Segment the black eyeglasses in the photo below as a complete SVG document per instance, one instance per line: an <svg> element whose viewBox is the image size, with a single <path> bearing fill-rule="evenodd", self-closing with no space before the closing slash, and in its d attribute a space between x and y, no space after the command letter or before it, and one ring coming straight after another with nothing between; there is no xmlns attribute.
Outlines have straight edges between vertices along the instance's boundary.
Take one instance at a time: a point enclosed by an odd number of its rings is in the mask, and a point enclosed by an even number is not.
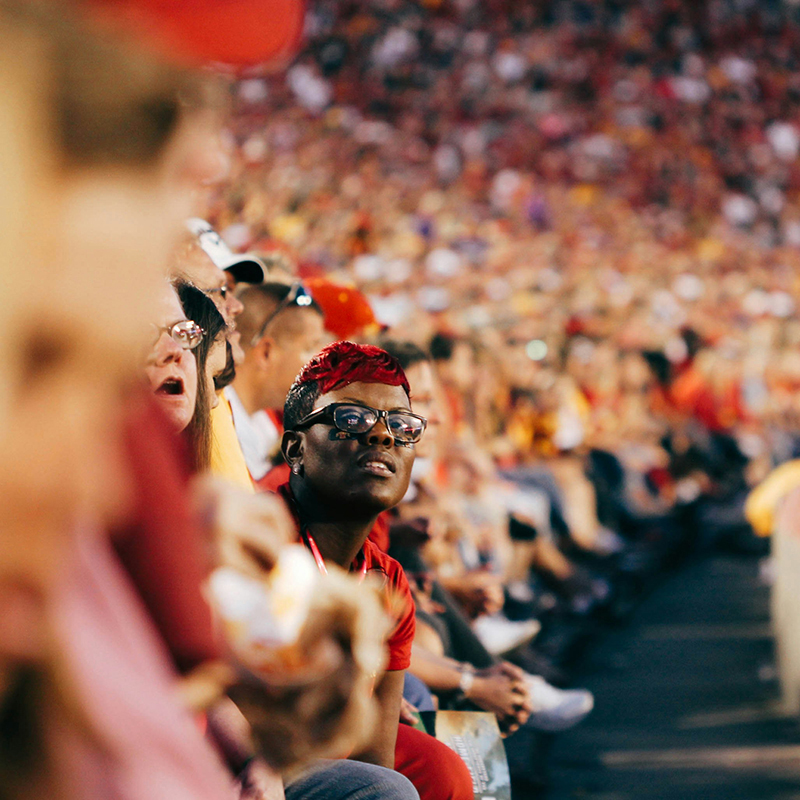
<svg viewBox="0 0 800 800"><path fill-rule="evenodd" d="M257 334L252 337L250 344L251 347L255 346L263 337L270 323L284 310L288 307L293 304L299 307L306 307L311 305L313 299L308 291L301 282L295 281L291 286L288 293L272 312L267 317L260 328Z"/></svg>
<svg viewBox="0 0 800 800"><path fill-rule="evenodd" d="M419 442L427 426L427 419L409 411L389 411L376 409L362 405L350 403L333 403L313 411L294 426L295 430L321 422L332 424L337 430L355 435L367 434L382 418L396 443L411 444Z"/></svg>
<svg viewBox="0 0 800 800"><path fill-rule="evenodd" d="M169 326L154 326L158 332L157 340L163 332L167 332L170 336L182 349L189 350L195 349L202 341L205 332L198 324L191 320L186 319L176 322Z"/></svg>

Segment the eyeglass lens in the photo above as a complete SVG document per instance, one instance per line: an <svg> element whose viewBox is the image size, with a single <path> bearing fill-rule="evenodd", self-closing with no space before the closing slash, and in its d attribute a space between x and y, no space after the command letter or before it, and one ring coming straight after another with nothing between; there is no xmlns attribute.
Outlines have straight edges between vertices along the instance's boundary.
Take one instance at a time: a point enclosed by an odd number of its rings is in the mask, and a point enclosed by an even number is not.
<svg viewBox="0 0 800 800"><path fill-rule="evenodd" d="M194 349L202 341L203 335L203 330L193 321L189 320L185 320L174 324L168 331L175 342L185 349Z"/></svg>
<svg viewBox="0 0 800 800"><path fill-rule="evenodd" d="M334 425L339 429L346 432L360 434L368 432L377 424L379 416L372 408L350 405L337 407L333 413ZM388 428L395 439L407 442L417 441L421 436L424 430L424 425L419 418L401 412L388 412L385 417Z"/></svg>

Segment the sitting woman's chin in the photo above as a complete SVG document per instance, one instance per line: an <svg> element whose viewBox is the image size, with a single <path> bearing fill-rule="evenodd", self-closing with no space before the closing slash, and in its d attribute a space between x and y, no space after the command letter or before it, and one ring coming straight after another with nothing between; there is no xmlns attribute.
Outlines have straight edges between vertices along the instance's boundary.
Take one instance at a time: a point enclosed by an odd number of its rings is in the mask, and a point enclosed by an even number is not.
<svg viewBox="0 0 800 800"><path fill-rule="evenodd" d="M181 403L176 403L173 399L166 400L157 396L157 400L164 411L167 417L174 427L177 432L181 432L188 426L193 414L193 410L187 402Z"/></svg>
<svg viewBox="0 0 800 800"><path fill-rule="evenodd" d="M360 493L363 505L374 507L377 512L385 511L395 507L403 499L408 487L408 480L405 475L393 476L392 480L381 483L377 480L373 481L365 480Z"/></svg>

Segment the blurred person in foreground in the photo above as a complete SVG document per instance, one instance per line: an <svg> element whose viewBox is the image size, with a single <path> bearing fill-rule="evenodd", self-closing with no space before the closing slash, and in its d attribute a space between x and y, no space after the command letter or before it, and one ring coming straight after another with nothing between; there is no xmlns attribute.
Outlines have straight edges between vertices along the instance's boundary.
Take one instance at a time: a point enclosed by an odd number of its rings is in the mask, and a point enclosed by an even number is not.
<svg viewBox="0 0 800 800"><path fill-rule="evenodd" d="M194 187L204 174L204 146L193 130L193 113L179 108L178 92L192 92L195 79L67 17L63 8L4 3L0 15L6 49L0 67L5 137L18 130L24 138L3 147L4 174L21 182L12 202L31 215L5 242L25 244L25 259L6 249L3 268L10 286L21 287L2 317L11 327L4 396L7 423L2 439L11 469L2 472L5 526L0 561L0 602L5 629L0 634L3 734L0 744L0 779L7 797L223 797L229 793L229 778L193 723L174 700L171 669L104 537L106 527L126 515L130 500L122 432L123 400L148 337L146 320L181 219L190 211ZM15 228L21 221L18 213L2 217Z"/></svg>
<svg viewBox="0 0 800 800"><path fill-rule="evenodd" d="M295 518L297 536L313 554L322 573L330 562L365 579L370 576L382 580L388 605L395 608L395 627L389 639L387 671L374 688L381 715L376 731L368 746L350 757L397 771L411 779L423 799L472 798L472 781L464 763L452 750L407 725L399 724L405 670L409 667L415 624L415 613L408 582L401 566L368 539L380 514L400 502L408 487L417 444L425 431L426 420L411 410L409 383L398 362L380 348L343 341L328 346L304 367L285 399L282 451L290 470L289 480L277 489Z"/></svg>
<svg viewBox="0 0 800 800"><path fill-rule="evenodd" d="M237 295L244 309L236 324L242 336L244 359L237 368L235 382L224 391L232 407L235 427L252 479L258 483L272 468L279 453L283 407L286 396L300 370L323 346L325 339L322 311L300 282L290 285L271 283L246 287Z"/></svg>

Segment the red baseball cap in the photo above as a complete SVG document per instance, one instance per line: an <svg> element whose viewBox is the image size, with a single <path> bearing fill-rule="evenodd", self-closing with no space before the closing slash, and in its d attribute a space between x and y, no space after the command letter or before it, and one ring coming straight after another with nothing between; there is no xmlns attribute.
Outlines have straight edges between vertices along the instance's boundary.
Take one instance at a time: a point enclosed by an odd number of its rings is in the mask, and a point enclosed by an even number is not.
<svg viewBox="0 0 800 800"><path fill-rule="evenodd" d="M318 305L322 308L325 327L339 339L348 339L362 335L372 330L379 331L380 326L367 299L362 292L354 286L334 283L327 278L315 277L304 281L305 285Z"/></svg>
<svg viewBox="0 0 800 800"><path fill-rule="evenodd" d="M133 33L170 60L196 66L213 63L225 65L240 69L287 59L296 51L303 30L305 7L305 0L82 0L81 5L102 21Z"/></svg>

